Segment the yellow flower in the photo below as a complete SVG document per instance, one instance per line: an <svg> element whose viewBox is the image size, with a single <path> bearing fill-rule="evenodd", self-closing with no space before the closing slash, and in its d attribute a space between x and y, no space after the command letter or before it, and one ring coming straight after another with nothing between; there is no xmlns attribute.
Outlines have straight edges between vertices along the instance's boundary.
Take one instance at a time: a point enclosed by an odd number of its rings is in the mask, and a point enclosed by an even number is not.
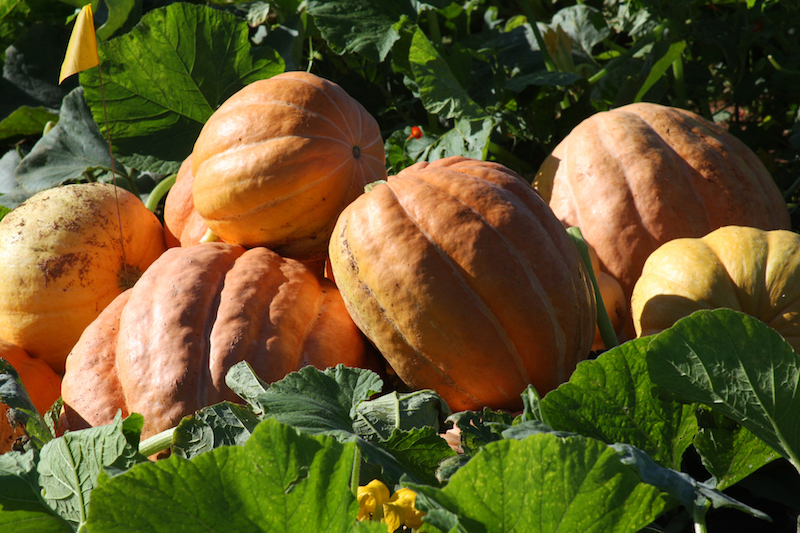
<svg viewBox="0 0 800 533"><path fill-rule="evenodd" d="M401 525L405 525L413 529L417 529L421 527L422 523L422 518L425 514L414 507L416 497L416 493L407 488L401 488L393 494L389 502L383 505L384 516L383 520L387 525L388 532L392 533L398 529Z"/></svg>
<svg viewBox="0 0 800 533"><path fill-rule="evenodd" d="M363 486L359 486L357 490L357 498L360 508L357 519L360 521L367 520L379 520L383 518L383 505L390 500L390 493L388 488L380 481L376 479Z"/></svg>

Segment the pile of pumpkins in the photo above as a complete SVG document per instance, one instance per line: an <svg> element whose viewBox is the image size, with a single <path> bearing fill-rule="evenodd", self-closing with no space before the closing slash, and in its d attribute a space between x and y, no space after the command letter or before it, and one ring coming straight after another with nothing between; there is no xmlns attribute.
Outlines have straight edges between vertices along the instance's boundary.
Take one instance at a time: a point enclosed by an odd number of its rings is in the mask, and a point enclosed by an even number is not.
<svg viewBox="0 0 800 533"><path fill-rule="evenodd" d="M144 415L143 439L167 429L202 406L236 398L224 382L228 368L244 360L268 383L308 364L323 368L338 364L373 369L397 386L435 389L453 409L520 409L520 393L531 383L541 395L567 380L577 364L603 345L596 328L597 304L592 276L565 228L578 225L591 249L594 274L620 340L659 331L695 309L722 306L742 309L770 323L799 328L794 306L800 287L793 278L800 256L796 234L789 232L788 209L768 172L753 153L723 129L687 111L651 104L636 104L597 114L583 122L551 153L531 184L502 164L458 157L419 163L387 177L383 142L377 121L338 85L307 72L288 72L247 86L221 105L205 125L166 200L163 223L132 194L105 183L67 185L39 193L0 221L0 357L11 358L41 412L62 396L59 432L108 423L118 411ZM0 452L16 437L0 429Z"/></svg>

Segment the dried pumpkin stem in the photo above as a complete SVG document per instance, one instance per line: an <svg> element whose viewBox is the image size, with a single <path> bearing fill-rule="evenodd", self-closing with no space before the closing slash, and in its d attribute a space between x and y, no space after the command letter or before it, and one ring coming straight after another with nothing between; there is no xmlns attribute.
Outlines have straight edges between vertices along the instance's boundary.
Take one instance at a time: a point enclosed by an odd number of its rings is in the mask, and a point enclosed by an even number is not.
<svg viewBox="0 0 800 533"><path fill-rule="evenodd" d="M150 456L167 449L171 446L174 432L176 428L173 427L148 438L140 442L139 448L139 452L146 457L150 457Z"/></svg>
<svg viewBox="0 0 800 533"><path fill-rule="evenodd" d="M584 239L580 230L576 225L567 229L567 231L575 243L578 249L589 274L593 287L595 295L597 311L597 325L606 348L611 349L619 344L614 328L606 311L599 288L596 277L591 264L591 260L588 247Z"/></svg>

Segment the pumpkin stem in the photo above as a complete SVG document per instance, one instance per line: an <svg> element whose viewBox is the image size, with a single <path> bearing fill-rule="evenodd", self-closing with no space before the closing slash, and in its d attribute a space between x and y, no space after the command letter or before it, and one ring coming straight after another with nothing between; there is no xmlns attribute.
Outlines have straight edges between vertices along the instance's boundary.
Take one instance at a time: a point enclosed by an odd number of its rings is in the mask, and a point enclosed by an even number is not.
<svg viewBox="0 0 800 533"><path fill-rule="evenodd" d="M220 241L219 235L215 234L209 227L199 241L200 243L215 242Z"/></svg>

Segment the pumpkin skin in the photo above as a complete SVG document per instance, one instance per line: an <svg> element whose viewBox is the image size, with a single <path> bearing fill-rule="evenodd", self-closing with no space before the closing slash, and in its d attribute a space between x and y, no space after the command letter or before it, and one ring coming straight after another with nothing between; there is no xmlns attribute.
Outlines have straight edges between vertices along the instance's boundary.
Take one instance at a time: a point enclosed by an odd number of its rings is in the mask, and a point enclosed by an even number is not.
<svg viewBox="0 0 800 533"><path fill-rule="evenodd" d="M731 225L756 227L765 230L790 229L790 221L785 201L770 175L757 156L740 141L720 127L689 111L646 103L639 103L595 114L578 125L553 151L539 169L534 184L566 226L579 225L587 242L596 249L603 270L620 282L628 301L646 259L660 245L674 238L698 238L720 227ZM634 335L630 319L625 329L628 336Z"/></svg>
<svg viewBox="0 0 800 533"><path fill-rule="evenodd" d="M361 105L336 84L312 74L303 72L286 72L268 79L256 81L237 92L217 109L204 126L194 146L192 160L194 206L212 231L224 241L248 247L265 246L282 255L306 261L324 261L332 228L341 210L361 193L366 184L386 177L384 146L377 122Z"/></svg>
<svg viewBox="0 0 800 533"><path fill-rule="evenodd" d="M175 182L167 194L164 205L164 228L167 247L197 245L208 229L207 224L195 209L192 196L193 176L191 170L191 164L192 156L190 155L181 165L177 174Z"/></svg>
<svg viewBox="0 0 800 533"><path fill-rule="evenodd" d="M330 244L330 266L351 316L405 384L413 388L434 388L454 410L490 408L518 410L521 406L520 393L531 383L541 395L565 381L578 362L588 356L595 330L596 312L591 282L574 243L539 195L515 173L501 165L454 156L429 163L417 163L380 184L348 206L338 220Z"/></svg>
<svg viewBox="0 0 800 533"><path fill-rule="evenodd" d="M638 336L655 334L671 326L679 319L701 309L728 308L746 313L762 321L783 335L796 350L800 351L800 235L786 230L765 231L754 228L730 226L718 229L699 239L677 239L660 246L646 261L642 274L635 286L631 303L635 328Z"/></svg>
<svg viewBox="0 0 800 533"><path fill-rule="evenodd" d="M19 347L0 338L0 358L4 359L14 367L26 389L36 409L43 416L60 396L61 378L43 361L32 358L23 350ZM15 440L24 435L24 428L12 426L7 416L8 406L0 402L0 455L12 449Z"/></svg>
<svg viewBox="0 0 800 533"><path fill-rule="evenodd" d="M195 246L169 249L147 270L134 287L121 295L88 327L68 357L62 388L64 407L59 426L61 431L110 423L119 408L126 417L131 411L144 415L143 439L176 425L184 417L205 406L225 400L241 401L223 382L228 369L239 361L248 361L258 375L270 383L307 364L322 368L342 363L353 367L376 368L378 358L349 316L335 286L330 281L320 280L298 261L281 257L267 248L246 249L226 243L204 243Z"/></svg>
<svg viewBox="0 0 800 533"><path fill-rule="evenodd" d="M64 372L64 361L83 331L114 298L134 283L145 269L166 249L162 225L156 216L148 210L137 196L120 188L109 184L92 183L61 186L38 193L6 215L0 223L0 255L3 259L3 267L0 271L0 337L20 347L31 356L44 360L58 375ZM117 200L122 224L124 251L120 245L120 226L118 221Z"/></svg>

